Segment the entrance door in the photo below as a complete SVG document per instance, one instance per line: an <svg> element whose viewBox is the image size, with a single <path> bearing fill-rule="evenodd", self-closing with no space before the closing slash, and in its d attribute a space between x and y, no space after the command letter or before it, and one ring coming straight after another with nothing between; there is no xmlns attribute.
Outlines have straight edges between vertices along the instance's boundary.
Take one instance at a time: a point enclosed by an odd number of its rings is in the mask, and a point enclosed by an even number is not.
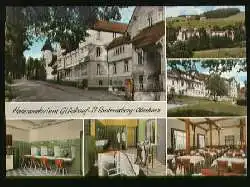
<svg viewBox="0 0 250 187"><path fill-rule="evenodd" d="M128 147L132 147L136 146L136 128L132 127L128 127L127 130L127 137L128 141L127 139L127 145Z"/></svg>

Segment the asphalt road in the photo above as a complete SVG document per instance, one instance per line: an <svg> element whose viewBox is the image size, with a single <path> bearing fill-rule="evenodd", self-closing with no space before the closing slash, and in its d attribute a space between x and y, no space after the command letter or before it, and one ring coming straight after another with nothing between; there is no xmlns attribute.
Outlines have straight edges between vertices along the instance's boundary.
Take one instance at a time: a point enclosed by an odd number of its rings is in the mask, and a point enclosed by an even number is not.
<svg viewBox="0 0 250 187"><path fill-rule="evenodd" d="M124 100L124 98L119 96L116 96L112 94L107 91L99 90L85 90L73 87L66 86L49 83L41 81L19 80L15 80L13 85L12 86L15 95L18 96L12 101L38 101L36 102L43 101L120 101Z"/></svg>

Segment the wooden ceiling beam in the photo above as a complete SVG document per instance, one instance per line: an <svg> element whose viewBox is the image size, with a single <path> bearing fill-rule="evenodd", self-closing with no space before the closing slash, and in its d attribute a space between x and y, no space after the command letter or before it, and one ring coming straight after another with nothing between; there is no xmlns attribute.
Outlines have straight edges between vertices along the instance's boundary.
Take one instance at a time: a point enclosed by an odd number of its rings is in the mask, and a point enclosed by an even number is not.
<svg viewBox="0 0 250 187"><path fill-rule="evenodd" d="M196 123L191 121L190 119L185 119L187 118L183 119L185 118L178 118L179 120L190 123L192 126L195 126L205 131L207 131L209 130L205 128L200 126L200 125Z"/></svg>
<svg viewBox="0 0 250 187"><path fill-rule="evenodd" d="M217 128L215 129L220 129L220 128L215 122L215 121L208 119L210 118L205 118L208 122L210 124L215 126Z"/></svg>

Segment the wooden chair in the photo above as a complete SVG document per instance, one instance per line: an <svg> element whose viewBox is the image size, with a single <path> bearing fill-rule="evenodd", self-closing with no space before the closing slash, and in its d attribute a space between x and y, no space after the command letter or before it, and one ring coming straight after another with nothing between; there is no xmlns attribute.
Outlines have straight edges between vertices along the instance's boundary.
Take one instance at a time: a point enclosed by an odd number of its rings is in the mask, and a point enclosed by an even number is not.
<svg viewBox="0 0 250 187"><path fill-rule="evenodd" d="M37 169L38 165L38 164L35 157L33 156L31 156L30 159L30 165L29 163L30 167L31 168Z"/></svg>
<svg viewBox="0 0 250 187"><path fill-rule="evenodd" d="M182 164L184 168L184 175L190 175L191 173L191 168L190 159L182 159Z"/></svg>
<svg viewBox="0 0 250 187"><path fill-rule="evenodd" d="M59 170L59 174L61 170L63 175L66 174L67 174L67 170L65 166L64 168L64 160L60 159L56 159L55 162L56 167L55 176Z"/></svg>
<svg viewBox="0 0 250 187"><path fill-rule="evenodd" d="M208 169L210 167L212 163L212 159L211 155L207 152L204 154L205 160L205 165Z"/></svg>
<svg viewBox="0 0 250 187"><path fill-rule="evenodd" d="M175 175L178 168L180 171L182 168L182 163L181 159L176 158L175 165L175 170L174 168L175 171Z"/></svg>
<svg viewBox="0 0 250 187"><path fill-rule="evenodd" d="M49 162L47 158L46 157L42 157L40 161L41 161L41 169L45 169L45 170L47 174L49 169L51 172L51 165L50 167Z"/></svg>
<svg viewBox="0 0 250 187"><path fill-rule="evenodd" d="M204 168L200 170L202 171L201 172L202 176L217 176L217 174L216 170L215 170L211 168Z"/></svg>
<svg viewBox="0 0 250 187"><path fill-rule="evenodd" d="M219 176L220 176L227 172L228 170L228 161L217 160L217 171Z"/></svg>
<svg viewBox="0 0 250 187"><path fill-rule="evenodd" d="M240 163L232 162L232 169L231 167L232 172L239 174L244 174L245 170L244 165L246 164L244 162Z"/></svg>

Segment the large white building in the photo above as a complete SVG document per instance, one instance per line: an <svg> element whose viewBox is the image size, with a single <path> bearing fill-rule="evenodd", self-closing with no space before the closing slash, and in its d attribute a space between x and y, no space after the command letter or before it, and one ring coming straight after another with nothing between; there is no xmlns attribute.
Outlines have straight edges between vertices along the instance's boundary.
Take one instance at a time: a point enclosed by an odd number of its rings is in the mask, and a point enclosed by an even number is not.
<svg viewBox="0 0 250 187"><path fill-rule="evenodd" d="M137 100L165 100L165 61L164 57L165 27L163 6L145 6L141 7L136 7L128 25L126 34L113 40L108 47L108 61L110 69L110 83L113 84L113 80L119 80L120 84L125 84L125 81L133 80L135 92L134 99Z"/></svg>
<svg viewBox="0 0 250 187"><path fill-rule="evenodd" d="M206 89L206 86L205 82L208 77L208 75L199 73L200 74L196 74L192 75L182 72L179 75L177 72L168 70L167 75L167 92L170 93L172 88L173 90L174 88L175 93L179 95L189 96L196 97L209 97L209 90ZM230 99L237 98L238 96L238 84L234 77L229 79L224 79L228 89L228 95L227 97L223 97L220 99Z"/></svg>
<svg viewBox="0 0 250 187"><path fill-rule="evenodd" d="M104 21L98 21L93 27L87 31L89 36L85 38L85 42L80 43L78 49L69 53L61 53L57 58L57 68L59 79L64 80L73 81L77 81L82 85L87 88L97 88L95 87L104 88L108 88L108 73L107 54L106 47L113 39L122 35L126 31L127 25L120 23L115 23Z"/></svg>
<svg viewBox="0 0 250 187"><path fill-rule="evenodd" d="M56 66L58 79L78 82L82 87L89 88L103 88L111 90L116 89L123 89L126 85L127 81L133 80L135 93L134 96L135 100L165 100L165 67L164 42L165 33L164 10L163 6L140 6L135 8L129 24L118 23L103 21L97 21L93 28L88 30L89 36L85 38L85 42L80 43L78 49L69 53L62 52L57 58ZM46 66L48 75L52 70ZM48 54L48 63L51 58Z"/></svg>

